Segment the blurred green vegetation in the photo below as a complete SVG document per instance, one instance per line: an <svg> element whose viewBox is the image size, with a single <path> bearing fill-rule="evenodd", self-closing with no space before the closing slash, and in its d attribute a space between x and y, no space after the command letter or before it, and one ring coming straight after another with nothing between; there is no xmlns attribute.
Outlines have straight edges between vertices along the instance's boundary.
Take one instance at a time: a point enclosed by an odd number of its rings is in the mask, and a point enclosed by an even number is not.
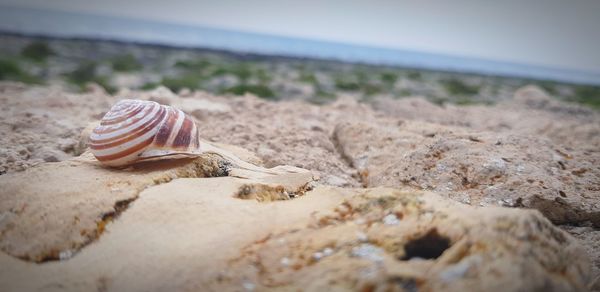
<svg viewBox="0 0 600 292"><path fill-rule="evenodd" d="M237 77L241 82L245 82L251 75L252 77L252 73L249 67L245 64L240 64L236 65L226 65L218 68L217 70L213 71L213 76L221 76L229 74Z"/></svg>
<svg viewBox="0 0 600 292"><path fill-rule="evenodd" d="M483 101L470 98L466 97L461 97L459 98L451 101L451 103L462 106L479 105L490 105L493 103L488 101Z"/></svg>
<svg viewBox="0 0 600 292"><path fill-rule="evenodd" d="M22 49L21 54L24 57L37 62L41 62L46 60L50 56L55 54L50 47L44 42L40 41L35 41L26 46Z"/></svg>
<svg viewBox="0 0 600 292"><path fill-rule="evenodd" d="M536 84L546 91L548 94L553 95L557 95L558 93L557 88L556 90L557 83L552 81L538 81L534 83Z"/></svg>
<svg viewBox="0 0 600 292"><path fill-rule="evenodd" d="M268 73L267 71L261 68L257 68L259 69L256 69L255 74L258 81L259 82L262 84L264 84L269 82L273 79L272 78Z"/></svg>
<svg viewBox="0 0 600 292"><path fill-rule="evenodd" d="M428 98L429 101L437 105L442 106L447 103L448 103L448 99L444 97L434 96L432 96Z"/></svg>
<svg viewBox="0 0 600 292"><path fill-rule="evenodd" d="M336 100L337 99L337 95L333 93L325 91L321 89L317 89L315 95L308 99L309 102L315 104L320 105L329 103Z"/></svg>
<svg viewBox="0 0 600 292"><path fill-rule="evenodd" d="M135 71L139 70L143 68L142 64L138 62L138 61L133 55L129 54L124 54L126 55L121 55L114 58L111 60L113 70L119 72L128 72Z"/></svg>
<svg viewBox="0 0 600 292"><path fill-rule="evenodd" d="M272 78L267 71L255 62L218 59L200 58L192 60L181 60L176 62L174 67L180 70L180 75L174 77L164 78L161 83L172 90L177 91L183 88L196 89L203 89L205 83L219 77L230 76L234 76L239 84L224 88L214 88L219 92L237 94L243 94L246 92L250 92L265 98L272 98L276 95L267 85Z"/></svg>
<svg viewBox="0 0 600 292"><path fill-rule="evenodd" d="M65 75L66 79L71 83L79 87L79 89L83 91L85 89L85 85L90 82L93 82L103 87L108 93L113 94L116 92L116 88L110 85L108 81L108 76L101 76L97 75L96 70L97 63L89 61L80 64L76 69L69 73Z"/></svg>
<svg viewBox="0 0 600 292"><path fill-rule="evenodd" d="M184 74L178 77L164 77L161 82L161 84L173 91L176 92L184 88L187 88L191 90L202 89L202 83L205 78L201 74L189 73Z"/></svg>
<svg viewBox="0 0 600 292"><path fill-rule="evenodd" d="M356 79L350 76L340 76L335 79L335 87L338 89L348 91L355 91L359 90L361 86L360 85Z"/></svg>
<svg viewBox="0 0 600 292"><path fill-rule="evenodd" d="M310 84L315 85L319 84L318 83L318 81L314 73L312 72L308 72L304 70L300 71L299 81Z"/></svg>
<svg viewBox="0 0 600 292"><path fill-rule="evenodd" d="M404 97L413 95L413 92L411 90L407 89L400 89L397 93L396 95L400 97Z"/></svg>
<svg viewBox="0 0 600 292"><path fill-rule="evenodd" d="M415 81L419 81L422 80L422 76L420 72L418 71L408 71L406 74L407 78Z"/></svg>
<svg viewBox="0 0 600 292"><path fill-rule="evenodd" d="M396 73L392 72L384 72L380 74L381 81L390 86L393 86L397 80L398 79L398 75Z"/></svg>
<svg viewBox="0 0 600 292"><path fill-rule="evenodd" d="M385 90L378 84L374 83L366 83L362 86L362 90L365 96L370 96L381 93Z"/></svg>
<svg viewBox="0 0 600 292"><path fill-rule="evenodd" d="M217 87L215 90L220 93L225 93L238 95L242 95L248 92L267 99L276 99L276 94L268 85L272 78L266 70L254 62L246 61L235 61L213 60L202 58L192 60L181 60L175 63L174 67L180 69L180 76L164 78L160 83L174 91L178 91L183 88L196 89L203 89L205 83L219 77L228 76L235 76L238 84L222 88ZM147 84L145 87L155 86L155 84Z"/></svg>
<svg viewBox="0 0 600 292"><path fill-rule="evenodd" d="M255 77L260 83L264 83L268 82L272 79L268 72L264 69L252 62L244 61L235 62L225 63L217 65L215 69L210 73L211 77L218 76L231 75L237 77L242 83L246 83L251 77Z"/></svg>
<svg viewBox="0 0 600 292"><path fill-rule="evenodd" d="M379 73L370 68L360 68L353 72L339 73L336 75L334 80L335 88L345 91L353 91L362 93L362 99L366 100L373 95L385 92L392 93L393 85L398 77L396 74L389 72Z"/></svg>
<svg viewBox="0 0 600 292"><path fill-rule="evenodd" d="M87 82L91 82L95 78L96 74L96 62L84 62L78 66L75 70L68 74L67 75L68 80L74 84L83 85Z"/></svg>
<svg viewBox="0 0 600 292"><path fill-rule="evenodd" d="M136 84L137 80L151 79L161 81L144 84L140 89L152 89L162 84L176 93L185 88L192 90L205 90L213 92L240 95L250 93L266 99L276 100L288 94L296 96L312 85L306 92L315 92L306 98L310 103L323 104L334 101L340 92L349 93L367 102L379 95L388 95L396 98L414 95L423 95L433 102L441 105L449 103L460 105L487 104L495 97L510 98L510 92L525 84L536 84L555 97L600 109L600 86L576 85L552 81L474 75L446 72L435 72L410 68L384 67L361 64L344 64L310 60L295 60L263 59L250 56L235 56L216 52L181 54L187 56L197 56L171 63L168 54L144 57L144 64L126 50L81 62L74 70L63 75L64 79L82 90L88 82L97 83L111 93L116 91L110 82L109 70L103 70L108 66L115 72L132 72L142 75L130 84ZM46 60L52 56L64 58L63 54L56 55L45 40L32 41L20 51L8 56L0 56L0 80L12 80L27 83L42 83L42 78L54 78L55 70L49 70ZM300 91L285 82L302 83ZM293 80L285 80L290 76L298 76ZM395 87L402 80L402 88ZM70 61L81 61L78 57ZM150 63L156 57L156 62Z"/></svg>
<svg viewBox="0 0 600 292"><path fill-rule="evenodd" d="M180 60L175 63L173 67L183 69L190 70L204 70L209 67L212 63L207 59L201 58L193 60Z"/></svg>
<svg viewBox="0 0 600 292"><path fill-rule="evenodd" d="M277 99L275 94L268 86L264 85L239 84L225 89L221 89L220 93L228 93L238 95L243 95L246 93L251 93L258 96L266 99L275 100Z"/></svg>
<svg viewBox="0 0 600 292"><path fill-rule="evenodd" d="M150 82L146 83L140 87L140 89L145 90L150 90L154 89L160 85L161 84L153 82Z"/></svg>
<svg viewBox="0 0 600 292"><path fill-rule="evenodd" d="M29 84L38 84L42 83L42 80L22 70L17 61L8 59L0 59L0 80L8 80L17 81Z"/></svg>
<svg viewBox="0 0 600 292"><path fill-rule="evenodd" d="M600 109L600 86L589 86L579 85L575 87L574 94L574 100L579 103L589 106L596 109Z"/></svg>
<svg viewBox="0 0 600 292"><path fill-rule="evenodd" d="M462 81L453 78L451 79L447 79L442 81L442 84L447 91L452 95L474 95L478 93L479 91L479 87L473 86L468 85Z"/></svg>

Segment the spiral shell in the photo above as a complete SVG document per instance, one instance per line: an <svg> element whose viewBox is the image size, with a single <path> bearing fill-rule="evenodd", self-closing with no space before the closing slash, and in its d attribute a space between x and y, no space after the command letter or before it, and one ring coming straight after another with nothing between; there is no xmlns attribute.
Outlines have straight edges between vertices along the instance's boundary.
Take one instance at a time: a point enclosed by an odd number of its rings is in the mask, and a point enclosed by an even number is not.
<svg viewBox="0 0 600 292"><path fill-rule="evenodd" d="M180 110L151 101L133 100L128 99L117 102L102 119L100 126L96 127L90 136L90 148L93 155L102 163L109 166L122 166L134 163L141 160L171 155L183 154L194 155L200 153L200 144L198 130L192 118Z"/></svg>

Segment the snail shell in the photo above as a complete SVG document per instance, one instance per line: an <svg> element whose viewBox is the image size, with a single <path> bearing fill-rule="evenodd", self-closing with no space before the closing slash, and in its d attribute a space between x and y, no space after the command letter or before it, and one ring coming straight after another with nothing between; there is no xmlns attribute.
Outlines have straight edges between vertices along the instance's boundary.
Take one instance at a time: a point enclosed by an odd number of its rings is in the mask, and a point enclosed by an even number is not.
<svg viewBox="0 0 600 292"><path fill-rule="evenodd" d="M198 130L192 118L180 110L151 101L125 99L118 102L103 117L100 125L93 130L90 136L90 148L93 155L102 163L109 166L122 166L134 163L142 160L171 155L197 155L201 153Z"/></svg>
<svg viewBox="0 0 600 292"><path fill-rule="evenodd" d="M196 125L191 117L178 109L151 101L134 100L126 99L118 102L104 115L99 126L92 130L89 141L89 145L92 153L102 164L115 167L129 165L143 160L182 156L196 156L208 152L216 154L229 162L233 168L267 176L288 173L310 172L306 170L291 166L280 166L267 169L244 161L232 153L200 139Z"/></svg>

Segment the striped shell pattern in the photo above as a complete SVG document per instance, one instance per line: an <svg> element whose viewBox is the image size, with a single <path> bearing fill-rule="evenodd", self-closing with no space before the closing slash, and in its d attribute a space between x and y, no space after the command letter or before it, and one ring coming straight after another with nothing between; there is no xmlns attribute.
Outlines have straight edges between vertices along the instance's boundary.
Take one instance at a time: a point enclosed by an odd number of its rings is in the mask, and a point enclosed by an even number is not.
<svg viewBox="0 0 600 292"><path fill-rule="evenodd" d="M100 126L96 127L90 136L90 148L93 155L103 164L110 166L123 166L147 159L171 155L182 154L194 155L200 153L200 143L197 128L192 118L180 110L151 101L133 100L127 99L117 102L102 119Z"/></svg>

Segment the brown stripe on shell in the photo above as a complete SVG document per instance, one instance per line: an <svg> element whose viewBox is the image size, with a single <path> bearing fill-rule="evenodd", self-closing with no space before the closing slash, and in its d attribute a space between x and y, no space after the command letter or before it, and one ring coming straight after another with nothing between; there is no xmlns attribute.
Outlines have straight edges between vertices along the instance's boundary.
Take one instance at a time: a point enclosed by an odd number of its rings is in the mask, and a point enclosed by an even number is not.
<svg viewBox="0 0 600 292"><path fill-rule="evenodd" d="M90 138L90 148L98 160L107 165L118 166L130 164L150 156L165 156L178 153L197 153L199 146L199 131L192 118L180 110L153 102L136 100L126 100L116 104L103 119L100 126L93 130L95 140ZM127 133L122 132L127 128ZM111 134L115 137L108 138Z"/></svg>
<svg viewBox="0 0 600 292"><path fill-rule="evenodd" d="M99 161L104 162L108 161L115 160L125 157L143 149L152 143L154 137L150 137L150 138L134 146L135 147L128 148L124 151L109 155L103 156L96 156L96 157Z"/></svg>
<svg viewBox="0 0 600 292"><path fill-rule="evenodd" d="M117 140L119 140L130 135L135 132L149 128L147 123L145 124L141 124L136 128L129 132L116 136L112 138L104 139L95 139L97 140L91 139L90 143L94 144L101 144L113 142ZM164 118L166 110L162 106L157 113L159 115L149 120L150 123L151 121L153 126L158 126L157 122L158 124ZM105 134L103 133L98 133L101 134Z"/></svg>
<svg viewBox="0 0 600 292"><path fill-rule="evenodd" d="M169 107L166 121L161 125L155 137L154 145L158 147L164 147L176 123L177 119L177 111Z"/></svg>
<svg viewBox="0 0 600 292"><path fill-rule="evenodd" d="M194 132L195 134L192 140L192 145L193 149L198 149L199 147L199 132L198 127L197 127L194 122Z"/></svg>
<svg viewBox="0 0 600 292"><path fill-rule="evenodd" d="M156 127L163 121L166 111L163 107L161 107L158 116L153 119L150 124L143 124L139 127L132 131L118 136L113 139L101 140L95 140L90 142L90 148L96 150L101 150L106 149L126 143L135 139L142 136Z"/></svg>
<svg viewBox="0 0 600 292"><path fill-rule="evenodd" d="M185 115L184 121L183 122L171 146L175 147L176 148L185 148L187 149L190 145L190 141L192 134L194 123L188 115Z"/></svg>
<svg viewBox="0 0 600 292"><path fill-rule="evenodd" d="M137 118L137 117L132 118L131 122L126 124L120 125L120 127L112 128L108 128L98 127L93 130L93 133L98 134L107 134L116 131L120 129L136 123L148 116L152 111L154 107L155 106L150 106L148 107L143 107L145 108L145 112L144 113L141 117ZM107 126L102 123L101 122L101 126Z"/></svg>
<svg viewBox="0 0 600 292"><path fill-rule="evenodd" d="M104 126L116 124L124 121L127 119L132 117L136 115L143 110L143 109L147 107L143 105L138 105L137 108L127 114L123 116L120 115L113 119L105 120L104 119L100 124Z"/></svg>
<svg viewBox="0 0 600 292"><path fill-rule="evenodd" d="M113 105L109 111L103 116L102 121L105 122L109 122L113 120L117 119L121 116L130 112L138 108L138 107L142 107L146 105L139 102L123 101L119 101L117 104Z"/></svg>

